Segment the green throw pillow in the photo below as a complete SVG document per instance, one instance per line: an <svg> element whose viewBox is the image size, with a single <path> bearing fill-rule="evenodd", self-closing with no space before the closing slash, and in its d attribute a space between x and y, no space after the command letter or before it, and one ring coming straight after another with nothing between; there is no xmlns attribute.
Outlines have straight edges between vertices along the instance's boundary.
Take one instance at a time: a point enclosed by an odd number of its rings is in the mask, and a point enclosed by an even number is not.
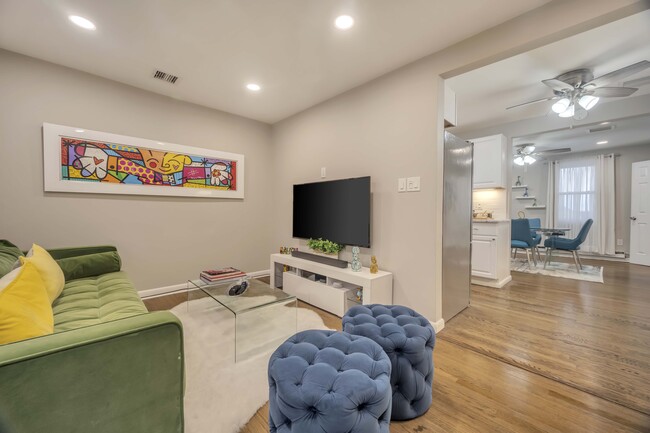
<svg viewBox="0 0 650 433"><path fill-rule="evenodd" d="M121 267L121 260L117 251L110 251L60 259L57 262L61 268L64 274L66 282L72 280L96 276L112 272L120 271Z"/></svg>
<svg viewBox="0 0 650 433"><path fill-rule="evenodd" d="M12 271L19 257L24 255L20 249L12 243L6 240L0 240L0 278Z"/></svg>

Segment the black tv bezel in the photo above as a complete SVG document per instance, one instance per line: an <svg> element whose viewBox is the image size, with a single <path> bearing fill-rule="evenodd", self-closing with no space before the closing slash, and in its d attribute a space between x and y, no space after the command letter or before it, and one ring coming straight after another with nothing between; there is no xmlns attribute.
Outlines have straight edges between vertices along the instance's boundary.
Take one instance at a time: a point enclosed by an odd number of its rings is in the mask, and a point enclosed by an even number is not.
<svg viewBox="0 0 650 433"><path fill-rule="evenodd" d="M348 246L357 246L363 248L370 248L372 244L371 232L372 218L372 190L371 186L372 184L371 175L363 176L329 180L325 181L309 182L293 184L292 193L292 237L298 239L310 239L305 237L295 236L294 229L294 220L295 207L293 206L295 194L295 187L298 186L330 183L363 179L368 179L369 190L368 197L368 207L369 211L368 226L368 232L367 236L368 242L367 244L345 244L336 240L330 239L329 240Z"/></svg>

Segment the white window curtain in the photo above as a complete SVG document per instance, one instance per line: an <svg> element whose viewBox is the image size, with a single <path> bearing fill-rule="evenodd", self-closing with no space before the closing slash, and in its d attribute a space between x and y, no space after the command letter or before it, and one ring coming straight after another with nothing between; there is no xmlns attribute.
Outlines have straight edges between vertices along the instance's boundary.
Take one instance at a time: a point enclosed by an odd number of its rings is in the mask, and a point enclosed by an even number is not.
<svg viewBox="0 0 650 433"><path fill-rule="evenodd" d="M582 251L605 255L615 253L615 190L614 155L600 155L549 162L549 190L548 204L553 203L553 208L547 210L547 220L551 222L550 226L570 228L569 237L576 237L586 220L593 219L594 223L585 242L581 246Z"/></svg>

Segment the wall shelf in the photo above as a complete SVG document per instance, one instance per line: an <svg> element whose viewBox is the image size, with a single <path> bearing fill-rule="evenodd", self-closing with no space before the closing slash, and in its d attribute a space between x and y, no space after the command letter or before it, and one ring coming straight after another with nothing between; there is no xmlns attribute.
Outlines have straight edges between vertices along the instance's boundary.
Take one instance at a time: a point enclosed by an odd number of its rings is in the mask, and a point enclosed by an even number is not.
<svg viewBox="0 0 650 433"><path fill-rule="evenodd" d="M544 205L540 206L526 206L525 209L546 209L546 206Z"/></svg>
<svg viewBox="0 0 650 433"><path fill-rule="evenodd" d="M527 185L522 185L518 186L514 185L513 184L512 189L521 189L526 188L529 186Z"/></svg>
<svg viewBox="0 0 650 433"><path fill-rule="evenodd" d="M518 197L515 197L515 199L519 200L523 200L534 199L537 197L533 196L529 196L527 197L522 196Z"/></svg>

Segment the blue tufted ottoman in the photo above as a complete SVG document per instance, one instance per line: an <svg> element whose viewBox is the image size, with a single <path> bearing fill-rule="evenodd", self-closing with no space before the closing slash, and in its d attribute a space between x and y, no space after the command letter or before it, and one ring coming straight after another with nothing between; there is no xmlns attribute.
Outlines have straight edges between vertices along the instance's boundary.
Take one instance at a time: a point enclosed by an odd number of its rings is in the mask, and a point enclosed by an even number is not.
<svg viewBox="0 0 650 433"><path fill-rule="evenodd" d="M269 424L271 433L388 433L391 412L390 361L380 346L369 339L335 331L309 330L298 333L283 343L271 356L268 369L269 381Z"/></svg>
<svg viewBox="0 0 650 433"><path fill-rule="evenodd" d="M392 420L408 420L424 414L431 405L432 397L433 362L432 353L435 342L435 332L428 320L413 310L404 306L376 305L357 306L350 308L343 318L343 330L351 334L365 336L380 344L390 359L392 365L391 382L393 393Z"/></svg>

